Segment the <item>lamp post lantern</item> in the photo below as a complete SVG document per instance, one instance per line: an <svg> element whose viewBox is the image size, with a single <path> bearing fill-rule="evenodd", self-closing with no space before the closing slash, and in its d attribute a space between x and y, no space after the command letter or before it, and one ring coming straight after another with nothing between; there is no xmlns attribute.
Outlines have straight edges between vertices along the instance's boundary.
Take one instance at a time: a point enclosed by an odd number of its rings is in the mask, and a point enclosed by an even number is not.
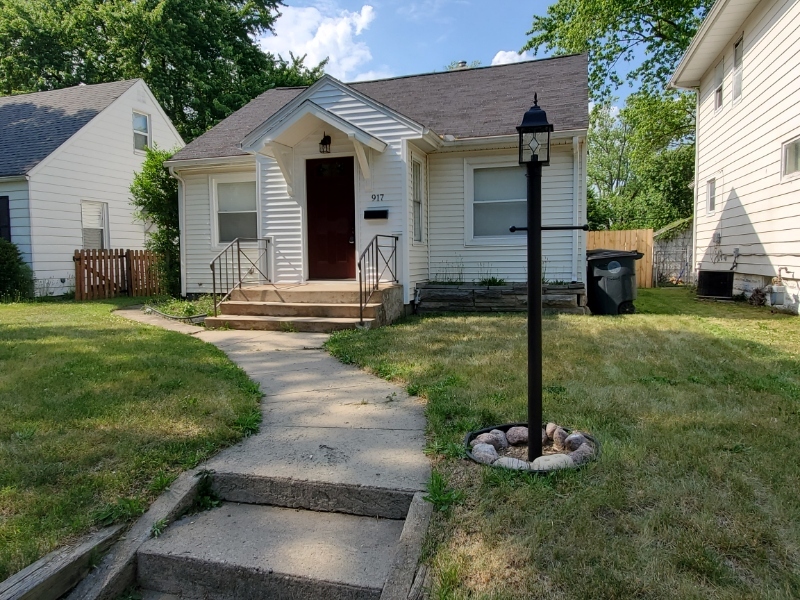
<svg viewBox="0 0 800 600"><path fill-rule="evenodd" d="M546 113L538 105L538 96L534 94L534 105L525 113L522 123L517 128L519 135L519 163L527 166L527 218L528 310L528 460L532 461L542 455L542 441L540 433L542 421L542 242L542 204L541 191L542 167L550 164L550 139L554 126L547 121ZM511 227L512 231L523 228Z"/></svg>

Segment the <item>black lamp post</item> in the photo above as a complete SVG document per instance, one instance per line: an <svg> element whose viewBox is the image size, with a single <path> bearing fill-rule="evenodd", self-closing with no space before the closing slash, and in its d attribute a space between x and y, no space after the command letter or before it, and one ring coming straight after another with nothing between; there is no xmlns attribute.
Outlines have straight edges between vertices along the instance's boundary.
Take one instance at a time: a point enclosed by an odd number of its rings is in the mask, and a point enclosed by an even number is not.
<svg viewBox="0 0 800 600"><path fill-rule="evenodd" d="M550 154L550 137L554 127L547 120L546 113L538 105L538 97L534 94L534 105L525 114L521 125L516 128L519 133L519 163L527 166L527 218L528 310L528 460L532 461L542 455L542 442L540 433L542 421L542 267L542 203L541 192L542 166L549 166ZM512 232L523 228L511 227Z"/></svg>

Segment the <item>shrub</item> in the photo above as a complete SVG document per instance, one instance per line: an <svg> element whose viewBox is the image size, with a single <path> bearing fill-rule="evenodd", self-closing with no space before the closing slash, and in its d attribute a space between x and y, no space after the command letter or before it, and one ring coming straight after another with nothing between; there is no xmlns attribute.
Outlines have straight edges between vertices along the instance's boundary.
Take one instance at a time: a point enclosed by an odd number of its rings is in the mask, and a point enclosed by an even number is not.
<svg viewBox="0 0 800 600"><path fill-rule="evenodd" d="M31 268L25 263L19 250L15 244L0 238L0 299L16 299L33 297L33 274Z"/></svg>

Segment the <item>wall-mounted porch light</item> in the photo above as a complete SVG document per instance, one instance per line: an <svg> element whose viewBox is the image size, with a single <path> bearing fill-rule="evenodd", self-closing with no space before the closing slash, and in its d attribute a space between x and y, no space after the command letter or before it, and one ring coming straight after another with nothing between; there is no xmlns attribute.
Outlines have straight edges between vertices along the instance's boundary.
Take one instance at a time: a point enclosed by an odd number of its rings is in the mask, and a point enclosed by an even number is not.
<svg viewBox="0 0 800 600"><path fill-rule="evenodd" d="M319 152L323 154L330 153L331 149L331 137L324 132L324 136L319 144Z"/></svg>

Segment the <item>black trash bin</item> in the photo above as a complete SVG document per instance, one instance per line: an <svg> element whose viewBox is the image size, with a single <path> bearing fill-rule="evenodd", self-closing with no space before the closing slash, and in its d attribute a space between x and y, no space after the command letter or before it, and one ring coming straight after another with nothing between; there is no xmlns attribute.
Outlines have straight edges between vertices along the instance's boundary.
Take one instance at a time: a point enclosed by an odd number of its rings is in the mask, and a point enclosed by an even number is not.
<svg viewBox="0 0 800 600"><path fill-rule="evenodd" d="M625 251L601 249L587 251L587 294L588 305L593 314L611 315L635 313L635 308L633 302L637 296L637 289L635 267L635 261L645 256L637 251Z"/></svg>

